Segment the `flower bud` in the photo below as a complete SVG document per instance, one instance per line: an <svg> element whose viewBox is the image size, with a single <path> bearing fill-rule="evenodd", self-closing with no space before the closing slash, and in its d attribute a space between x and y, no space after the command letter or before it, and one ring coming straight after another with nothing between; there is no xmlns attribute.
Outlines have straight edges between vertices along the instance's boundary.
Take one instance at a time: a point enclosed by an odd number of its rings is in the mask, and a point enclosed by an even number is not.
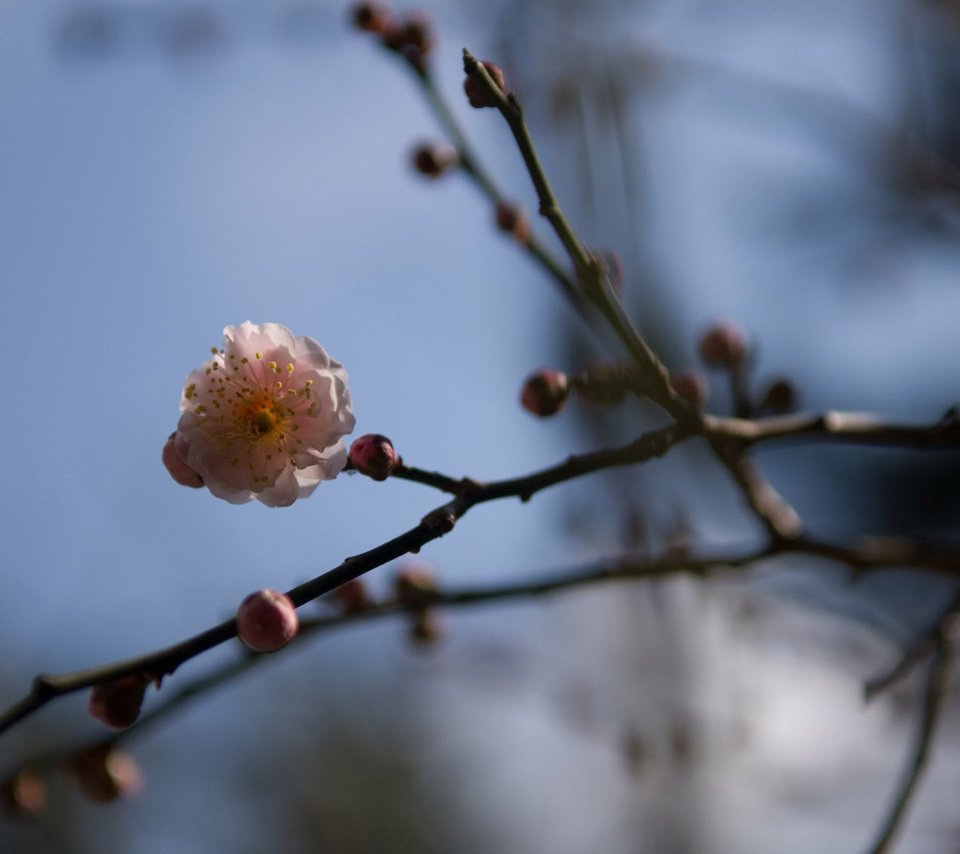
<svg viewBox="0 0 960 854"><path fill-rule="evenodd" d="M289 643L299 631L299 620L295 607L287 596L274 590L264 589L246 596L236 613L237 632L240 639L248 648L256 652L272 652L280 649Z"/></svg>
<svg viewBox="0 0 960 854"><path fill-rule="evenodd" d="M370 607L371 603L366 586L361 579L353 579L342 584L333 591L335 602L342 613L355 613L365 610Z"/></svg>
<svg viewBox="0 0 960 854"><path fill-rule="evenodd" d="M464 90L470 104L474 108L496 107L497 103L490 94L485 84L474 74L468 74L464 82ZM491 62L485 61L482 64L494 82L501 91L506 92L506 84L503 70L497 65Z"/></svg>
<svg viewBox="0 0 960 854"><path fill-rule="evenodd" d="M764 393L759 406L759 410L776 414L786 414L795 408L797 395L794 385L788 380L784 378L780 378L771 382Z"/></svg>
<svg viewBox="0 0 960 854"><path fill-rule="evenodd" d="M423 646L431 645L442 639L443 632L441 623L435 612L430 609L422 609L416 615L410 626L410 638L415 644Z"/></svg>
<svg viewBox="0 0 960 854"><path fill-rule="evenodd" d="M520 243L528 243L530 236L530 222L525 212L520 207L510 203L501 201L495 207L495 218L497 226L500 230L511 235Z"/></svg>
<svg viewBox="0 0 960 854"><path fill-rule="evenodd" d="M371 478L378 481L385 480L392 473L399 461L395 450L391 442L387 437L380 434L366 434L353 441L349 453L349 460L354 469Z"/></svg>
<svg viewBox="0 0 960 854"><path fill-rule="evenodd" d="M533 415L540 417L546 417L557 413L563 406L569 394L570 386L567 376L563 372L549 368L542 368L527 378L521 392L521 402L524 408Z"/></svg>
<svg viewBox="0 0 960 854"><path fill-rule="evenodd" d="M356 27L362 30L378 34L383 34L396 26L393 15L385 5L377 2L359 2L352 7L351 12L352 21Z"/></svg>
<svg viewBox="0 0 960 854"><path fill-rule="evenodd" d="M736 324L730 321L721 321L709 329L702 337L699 343L699 355L705 364L713 368L731 370L739 368L742 364L747 354L747 338L743 330Z"/></svg>
<svg viewBox="0 0 960 854"><path fill-rule="evenodd" d="M116 729L124 729L132 725L138 718L147 686L150 682L141 674L133 674L104 684L96 685L92 688L88 707L89 713L107 726Z"/></svg>
<svg viewBox="0 0 960 854"><path fill-rule="evenodd" d="M709 395L709 387L705 378L701 373L693 370L684 370L671 377L671 384L678 395L697 409L702 409L705 405Z"/></svg>
<svg viewBox="0 0 960 854"><path fill-rule="evenodd" d="M162 461L173 479L179 484L188 487L199 488L204 485L203 478L182 459L176 445L176 435L175 431L168 438L162 450Z"/></svg>
<svg viewBox="0 0 960 854"><path fill-rule="evenodd" d="M75 776L83 793L91 800L98 803L109 803L121 797L133 796L143 789L143 775L134 759L127 754L112 747L98 746L85 751L74 758L68 768Z"/></svg>
<svg viewBox="0 0 960 854"><path fill-rule="evenodd" d="M417 146L412 152L411 159L414 169L419 173L430 178L436 178L440 176L457 163L458 157L456 151L448 146L443 146L430 143L424 143Z"/></svg>
<svg viewBox="0 0 960 854"><path fill-rule="evenodd" d="M394 591L397 602L404 607L414 609L421 609L434 600L438 590L437 584L434 574L430 568L423 564L409 564L402 567L397 573L394 580Z"/></svg>
<svg viewBox="0 0 960 854"><path fill-rule="evenodd" d="M9 813L15 816L25 817L39 814L45 808L47 801L47 788L42 778L35 772L28 770L22 770L12 779L0 784L0 797Z"/></svg>

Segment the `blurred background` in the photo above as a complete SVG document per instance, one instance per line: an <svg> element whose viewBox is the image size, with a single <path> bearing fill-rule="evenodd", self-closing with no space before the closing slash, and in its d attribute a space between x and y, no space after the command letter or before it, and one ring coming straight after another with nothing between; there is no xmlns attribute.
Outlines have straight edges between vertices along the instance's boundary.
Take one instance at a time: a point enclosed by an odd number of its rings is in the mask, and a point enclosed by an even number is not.
<svg viewBox="0 0 960 854"><path fill-rule="evenodd" d="M162 647L228 616L252 588L288 588L408 528L440 500L424 486L343 476L291 508L237 507L174 485L159 462L161 444L175 425L183 377L202 362L228 323L276 321L319 340L349 371L359 433L385 432L410 464L482 479L513 476L637 434L638 410L570 407L553 420L535 421L516 402L523 377L543 363L575 371L607 354L582 332L541 273L494 228L490 208L459 175L427 183L408 167L411 147L440 133L406 69L350 26L347 3L295 0L5 2L0 9L0 260L6 281L3 362L30 374L30 407L3 418L0 464L10 487L3 506L0 703L20 698L37 672L64 672ZM861 851L880 823L909 751L918 712L915 678L865 707L860 689L945 607L954 586L921 573L884 573L852 585L841 570L795 559L706 583L686 579L598 589L443 614L443 641L417 648L402 619L353 626L291 649L130 744L147 780L139 798L101 808L56 777L42 816L0 823L0 849L15 852L478 852L626 853ZM929 424L960 398L958 316L960 9L954 2L659 2L655 0L438 0L421 4L440 37L431 58L437 79L493 173L531 211L536 201L505 127L492 111L470 111L461 95L461 47L506 67L564 206L588 243L620 255L630 309L672 369L694 366L697 337L717 316L737 319L756 344L756 384L789 375L808 408L864 409ZM652 465L551 490L528 503L485 504L421 555L449 587L517 580L626 551L660 550L676 540L750 546L760 534L724 476L700 449L683 447ZM958 458L838 448L781 448L760 453L762 467L819 536L897 533L956 542L960 495ZM897 851L919 854L960 850L958 732L948 713L925 784ZM40 749L101 733L78 695L56 703L3 739L4 770ZM237 655L224 648L183 667L163 690ZM373 591L388 591L396 566L370 573ZM713 383L711 409L731 410L721 382Z"/></svg>

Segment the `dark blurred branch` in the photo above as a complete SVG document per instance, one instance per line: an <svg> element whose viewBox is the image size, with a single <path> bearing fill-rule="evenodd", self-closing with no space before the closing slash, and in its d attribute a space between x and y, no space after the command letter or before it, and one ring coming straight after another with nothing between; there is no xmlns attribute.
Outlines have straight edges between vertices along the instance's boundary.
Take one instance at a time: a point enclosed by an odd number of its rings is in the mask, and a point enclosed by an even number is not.
<svg viewBox="0 0 960 854"><path fill-rule="evenodd" d="M891 850L894 837L900 827L927 763L932 742L946 698L950 666L952 659L952 650L946 638L941 637L931 664L925 690L919 728L910 760L888 813L873 844L867 849L869 854L883 854Z"/></svg>
<svg viewBox="0 0 960 854"><path fill-rule="evenodd" d="M433 607L456 608L519 600L600 584L652 579L687 574L702 578L723 570L750 568L785 554L804 554L834 560L862 570L906 565L938 569L953 559L954 572L960 574L960 556L937 553L918 554L917 560L905 565L907 554L893 541L866 540L859 544L840 545L808 540L798 540L791 543L736 550L703 551L686 554L671 550L659 556L649 558L623 557L544 575L539 578L493 586L447 591L440 589L419 594L416 606L396 600L369 605L361 609L304 620L299 634L292 645L299 649L310 638L326 631ZM243 658L225 663L210 673L195 679L162 701L143 715L134 727L80 746L57 749L25 759L6 776L11 777L24 768L42 772L69 763L71 759L94 747L107 748L139 736L155 725L172 716L190 701L238 677L264 660L267 656L245 652ZM947 635L943 634L938 642L939 649ZM887 550L877 544L887 542Z"/></svg>

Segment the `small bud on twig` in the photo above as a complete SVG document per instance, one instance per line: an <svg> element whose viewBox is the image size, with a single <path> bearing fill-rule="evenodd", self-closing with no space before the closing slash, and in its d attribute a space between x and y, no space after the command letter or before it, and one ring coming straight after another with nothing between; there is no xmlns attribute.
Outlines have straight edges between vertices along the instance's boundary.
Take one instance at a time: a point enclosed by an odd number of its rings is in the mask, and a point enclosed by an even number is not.
<svg viewBox="0 0 960 854"><path fill-rule="evenodd" d="M438 178L458 162L457 152L453 148L430 143L422 143L413 150L411 158L414 169L419 173L429 178Z"/></svg>
<svg viewBox="0 0 960 854"><path fill-rule="evenodd" d="M132 726L139 716L146 689L150 680L141 674L133 674L107 683L93 686L88 707L89 713L107 726L117 729L124 729Z"/></svg>
<svg viewBox="0 0 960 854"><path fill-rule="evenodd" d="M698 349L700 357L707 366L718 369L731 370L739 369L744 362L747 352L747 336L738 325L730 321L721 321L709 329L702 337L699 343Z"/></svg>
<svg viewBox="0 0 960 854"><path fill-rule="evenodd" d="M86 751L75 757L70 763L68 767L76 778L84 794L91 800L98 803L109 803L121 797L130 797L140 792L143 787L143 775L134 759L127 754L112 747L97 746Z"/></svg>
<svg viewBox="0 0 960 854"><path fill-rule="evenodd" d="M380 434L365 434L354 441L350 447L349 456L350 463L354 469L376 481L385 480L394 470L398 462L398 457L390 439Z"/></svg>
<svg viewBox="0 0 960 854"><path fill-rule="evenodd" d="M410 639L417 645L426 646L434 644L441 640L443 633L441 623L434 609L424 609L418 612L410 626Z"/></svg>
<svg viewBox="0 0 960 854"><path fill-rule="evenodd" d="M355 613L365 610L371 606L371 601L365 583L359 578L348 581L336 588L333 592L334 600L342 613Z"/></svg>
<svg viewBox="0 0 960 854"><path fill-rule="evenodd" d="M702 409L706 404L709 394L709 386L704 376L696 370L684 370L671 377L671 383L677 394L698 409Z"/></svg>
<svg viewBox="0 0 960 854"><path fill-rule="evenodd" d="M795 409L797 395L793 383L783 377L771 382L764 393L758 408L762 411L774 414L785 414Z"/></svg>
<svg viewBox="0 0 960 854"><path fill-rule="evenodd" d="M570 384L567 377L563 372L549 368L543 368L528 377L522 388L521 395L521 402L524 408L533 415L540 417L547 417L557 413L563 408L570 391Z"/></svg>
<svg viewBox="0 0 960 854"><path fill-rule="evenodd" d="M530 237L530 223L526 214L519 206L506 202L501 201L496 205L495 212L496 224L500 230L511 235L520 243L524 244L528 242Z"/></svg>
<svg viewBox="0 0 960 854"><path fill-rule="evenodd" d="M274 590L264 589L246 596L236 614L238 636L247 647L256 652L273 652L287 645L297 635L299 628L299 621L295 607L287 596Z"/></svg>
<svg viewBox="0 0 960 854"><path fill-rule="evenodd" d="M411 609L422 609L435 598L438 588L434 573L424 564L408 564L401 567L394 579L394 593L397 601L401 606Z"/></svg>
<svg viewBox="0 0 960 854"><path fill-rule="evenodd" d="M497 103L491 95L484 81L479 78L476 72L472 73L468 70L464 85L464 91L471 106L477 108L497 107ZM505 78L502 68L491 62L483 61L482 64L493 81L501 91L507 92Z"/></svg>
<svg viewBox="0 0 960 854"><path fill-rule="evenodd" d="M358 2L351 9L351 15L354 25L362 30L382 35L396 27L394 16L386 5L375 2Z"/></svg>

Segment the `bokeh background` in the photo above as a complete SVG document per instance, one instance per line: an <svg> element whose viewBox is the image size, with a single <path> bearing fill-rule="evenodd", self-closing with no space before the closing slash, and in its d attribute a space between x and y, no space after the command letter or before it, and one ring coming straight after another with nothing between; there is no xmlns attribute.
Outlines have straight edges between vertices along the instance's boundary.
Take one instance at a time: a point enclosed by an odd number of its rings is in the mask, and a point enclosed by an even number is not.
<svg viewBox="0 0 960 854"><path fill-rule="evenodd" d="M427 183L408 168L409 148L439 131L405 69L348 25L347 5L328 1L6 2L0 8L0 257L5 281L2 359L11 368L0 460L8 485L3 502L0 703L18 699L36 672L65 672L166 645L226 617L252 588L288 588L409 527L439 499L423 486L342 476L288 510L231 506L173 484L158 459L175 421L183 376L202 362L228 323L275 320L317 338L348 368L359 432L386 432L411 464L485 479L515 475L637 433L638 411L572 408L551 421L534 421L516 403L523 376L543 363L576 370L604 352L582 334L543 276L493 226L489 207L459 175ZM953 585L915 573L882 574L852 586L840 570L795 560L740 577L607 588L444 615L444 642L415 648L401 619L353 627L292 649L130 744L148 782L139 799L98 808L57 778L42 817L0 823L0 849L18 852L542 852L789 852L862 850L881 819L908 751L917 714L915 679L864 708L860 688L942 609ZM536 207L519 159L495 114L470 111L460 95L460 48L500 61L522 99L560 197L589 244L618 252L637 320L673 368L693 365L697 335L718 316L737 318L756 341L757 379L790 375L810 408L871 409L891 417L931 422L960 397L958 317L958 7L953 2L635 2L434 0L421 6L436 24L435 75L491 168L519 202ZM528 504L486 504L422 554L449 587L524 578L626 550L658 549L680 534L696 542L751 544L759 534L723 475L694 447L647 467L546 492ZM763 466L818 534L895 533L956 540L960 493L956 458L797 447L762 453ZM934 854L959 849L957 728L948 714L929 776L898 851ZM4 769L39 749L99 734L79 695L57 703L3 739ZM226 648L185 666L167 687L237 655ZM386 593L396 566L373 571L370 586ZM718 383L711 405L730 407Z"/></svg>

